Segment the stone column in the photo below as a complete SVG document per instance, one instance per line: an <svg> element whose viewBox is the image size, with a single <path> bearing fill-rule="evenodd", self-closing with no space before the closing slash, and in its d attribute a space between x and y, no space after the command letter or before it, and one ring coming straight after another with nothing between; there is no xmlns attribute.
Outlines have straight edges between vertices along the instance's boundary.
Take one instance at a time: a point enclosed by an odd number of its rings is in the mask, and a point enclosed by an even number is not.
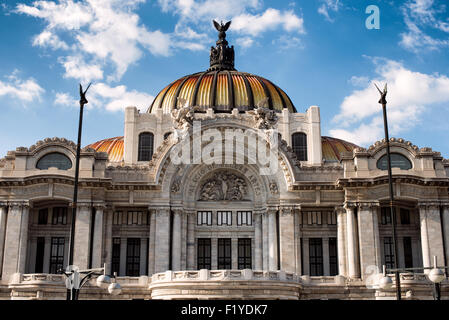
<svg viewBox="0 0 449 320"><path fill-rule="evenodd" d="M237 270L238 268L238 238L232 238L231 241L231 265L232 269Z"/></svg>
<svg viewBox="0 0 449 320"><path fill-rule="evenodd" d="M296 272L295 240L295 230L294 211L294 207L280 207L280 213L279 222L280 226L279 230L280 234L280 248L281 270L288 272Z"/></svg>
<svg viewBox="0 0 449 320"><path fill-rule="evenodd" d="M169 269L169 257L170 249L169 245L170 233L170 210L168 207L158 208L156 215L156 222L155 257L155 273L164 272Z"/></svg>
<svg viewBox="0 0 449 320"><path fill-rule="evenodd" d="M373 203L359 203L358 223L359 231L359 237L360 263L361 275L364 280L375 272L379 274L382 270L380 240L378 224L377 204Z"/></svg>
<svg viewBox="0 0 449 320"><path fill-rule="evenodd" d="M43 262L43 273L49 273L50 271L50 265L51 247L51 237L45 237L44 253Z"/></svg>
<svg viewBox="0 0 449 320"><path fill-rule="evenodd" d="M188 211L187 213L186 211L187 217L187 268L188 270L192 270L196 269L195 256L195 237L194 233L195 219L195 212L193 211Z"/></svg>
<svg viewBox="0 0 449 320"><path fill-rule="evenodd" d="M267 270L269 269L268 264L269 266L269 258L268 237L268 213L269 212L265 211L262 214L262 238L263 236L262 244L262 248L263 266L263 270Z"/></svg>
<svg viewBox="0 0 449 320"><path fill-rule="evenodd" d="M125 276L126 274L127 250L127 238L123 237L120 240L120 259L119 272L119 276Z"/></svg>
<svg viewBox="0 0 449 320"><path fill-rule="evenodd" d="M445 248L446 252L445 252L447 264L449 264L449 205L445 205L443 208L443 222L442 220L444 232L443 238L444 237ZM443 259L442 263L444 261ZM449 271L446 272L449 273Z"/></svg>
<svg viewBox="0 0 449 320"><path fill-rule="evenodd" d="M187 266L187 218L186 214L183 213L181 216L181 226L182 230L181 245L181 270L186 270Z"/></svg>
<svg viewBox="0 0 449 320"><path fill-rule="evenodd" d="M146 258L148 244L146 238L141 238L140 241L140 275L146 275L146 272L147 262L145 258Z"/></svg>
<svg viewBox="0 0 449 320"><path fill-rule="evenodd" d="M3 265L2 280L8 281L14 273L24 273L26 264L26 254L28 239L28 231L29 209L28 205L24 203L12 203L9 210L6 225L5 243Z"/></svg>
<svg viewBox="0 0 449 320"><path fill-rule="evenodd" d="M98 268L103 267L103 261L102 257L103 253L103 227L104 205L96 205L95 208L96 209L95 213L94 230L93 240L92 261L92 268Z"/></svg>
<svg viewBox="0 0 449 320"><path fill-rule="evenodd" d="M181 225L182 227L181 219L181 215L182 211L179 209L174 209L173 212L173 218L172 241L172 267L173 271L177 271L181 270L181 248L182 232Z"/></svg>
<svg viewBox="0 0 449 320"><path fill-rule="evenodd" d="M302 265L301 244L301 240L302 234L301 236L302 222L302 213L300 209L296 209L298 210L294 210L295 220L295 242L296 262L296 266L295 273L299 275L302 275L303 270L302 269Z"/></svg>
<svg viewBox="0 0 449 320"><path fill-rule="evenodd" d="M322 238L323 246L322 245L323 255L323 275L325 276L329 276L330 274L330 270L329 251L329 238Z"/></svg>
<svg viewBox="0 0 449 320"><path fill-rule="evenodd" d="M217 270L218 268L218 239L214 237L212 237L211 240L211 270Z"/></svg>
<svg viewBox="0 0 449 320"><path fill-rule="evenodd" d="M422 254L424 267L430 267L433 263L433 256L437 256L438 264L442 265L444 261L443 238L441 227L440 210L438 204L428 203L430 204L425 203L419 205L420 214L421 230ZM427 268L426 273L431 272Z"/></svg>
<svg viewBox="0 0 449 320"><path fill-rule="evenodd" d="M150 276L155 273L155 253L156 231L156 211L154 210L150 210L150 223L149 240L149 244L148 265L148 276Z"/></svg>
<svg viewBox="0 0 449 320"><path fill-rule="evenodd" d="M357 266L357 249L356 228L356 224L354 212L354 206L346 205L346 215L347 221L346 219L347 235L347 245L348 267L348 276L352 278L358 278L359 274Z"/></svg>
<svg viewBox="0 0 449 320"><path fill-rule="evenodd" d="M263 251L262 244L263 240L262 235L262 217L261 212L255 212L255 246L254 250L255 254L255 270L263 270L263 257L262 253Z"/></svg>
<svg viewBox="0 0 449 320"><path fill-rule="evenodd" d="M337 233L338 259L339 275L347 276L347 268L346 261L347 263L346 244L346 210L342 207L336 207L337 221Z"/></svg>
<svg viewBox="0 0 449 320"><path fill-rule="evenodd" d="M1 277L3 266L3 256L5 245L6 226L6 222L7 208L5 204L0 204L0 277Z"/></svg>
<svg viewBox="0 0 449 320"><path fill-rule="evenodd" d="M75 226L74 245L73 264L81 269L85 269L89 268L89 256L91 236L91 221L92 207L90 203L77 203L77 209Z"/></svg>
<svg viewBox="0 0 449 320"><path fill-rule="evenodd" d="M268 267L270 271L273 271L278 270L278 264L277 243L277 239L276 216L276 209L269 208L268 213L268 242L269 256L269 260Z"/></svg>
<svg viewBox="0 0 449 320"><path fill-rule="evenodd" d="M310 270L309 251L309 238L303 238L303 260L304 258L303 265L303 269L304 267L303 274L306 275L310 275Z"/></svg>
<svg viewBox="0 0 449 320"><path fill-rule="evenodd" d="M105 219L104 244L104 261L106 264L106 272L107 274L111 274L112 266L112 234L113 218L114 210L112 209L107 209L104 214L105 216L104 221Z"/></svg>

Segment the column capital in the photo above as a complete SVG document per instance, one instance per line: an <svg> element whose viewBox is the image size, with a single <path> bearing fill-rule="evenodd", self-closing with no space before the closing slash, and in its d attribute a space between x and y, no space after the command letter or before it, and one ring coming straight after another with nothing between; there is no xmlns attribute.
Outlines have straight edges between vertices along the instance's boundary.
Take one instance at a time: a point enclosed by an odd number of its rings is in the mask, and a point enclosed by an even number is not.
<svg viewBox="0 0 449 320"><path fill-rule="evenodd" d="M276 207L274 206L270 206L272 207L267 207L267 209L265 213L265 214L270 215L270 214L274 214L278 211L278 207L276 205Z"/></svg>
<svg viewBox="0 0 449 320"><path fill-rule="evenodd" d="M369 201L364 201L362 202L358 202L357 205L360 209L368 209L378 207L381 205L377 202Z"/></svg>
<svg viewBox="0 0 449 320"><path fill-rule="evenodd" d="M335 210L337 214L342 213L346 213L346 208L343 206L335 206Z"/></svg>
<svg viewBox="0 0 449 320"><path fill-rule="evenodd" d="M435 209L439 208L441 204L439 202L433 201L430 201L426 202L418 202L418 204L417 206L421 209Z"/></svg>
<svg viewBox="0 0 449 320"><path fill-rule="evenodd" d="M179 215L183 214L184 210L182 207L175 207L171 209L175 215Z"/></svg>
<svg viewBox="0 0 449 320"><path fill-rule="evenodd" d="M11 208L17 207L20 208L30 208L30 206L29 201L12 201L8 202L8 204Z"/></svg>
<svg viewBox="0 0 449 320"><path fill-rule="evenodd" d="M294 214L296 209L298 209L297 206L293 205L282 205L284 206L280 206L279 210L281 215L283 216L287 216L292 215Z"/></svg>
<svg viewBox="0 0 449 320"><path fill-rule="evenodd" d="M152 211L157 215L169 215L170 211L170 207L149 207L150 210L154 210Z"/></svg>
<svg viewBox="0 0 449 320"><path fill-rule="evenodd" d="M352 210L357 207L357 203L355 202L351 202L346 201L343 205L344 209L349 210L347 209L352 209Z"/></svg>
<svg viewBox="0 0 449 320"><path fill-rule="evenodd" d="M92 207L92 203L90 202L77 202L76 205L76 207L82 209L80 208L87 209ZM71 202L69 206L73 208L73 202Z"/></svg>
<svg viewBox="0 0 449 320"><path fill-rule="evenodd" d="M96 209L100 209L105 210L108 208L106 204L103 202L95 202L97 203L93 203L93 207Z"/></svg>

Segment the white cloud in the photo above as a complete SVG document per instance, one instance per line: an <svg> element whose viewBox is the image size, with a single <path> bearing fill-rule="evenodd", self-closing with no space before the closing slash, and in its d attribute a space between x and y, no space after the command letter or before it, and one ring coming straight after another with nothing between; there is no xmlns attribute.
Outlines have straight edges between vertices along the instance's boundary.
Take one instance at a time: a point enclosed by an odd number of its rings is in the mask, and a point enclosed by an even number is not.
<svg viewBox="0 0 449 320"><path fill-rule="evenodd" d="M407 69L403 64L390 60L377 58L373 59L376 66L376 72L378 76L370 80L364 89L353 91L351 95L347 96L341 104L339 113L333 120L337 127L329 131L331 135L359 144L371 143L383 137L383 126L381 110L381 105L377 103L379 99L379 94L372 83L383 85L386 81L389 87L387 99L388 103L388 117L391 133L396 135L417 125L421 115L442 103L449 102L449 76L438 74L425 74Z"/></svg>
<svg viewBox="0 0 449 320"><path fill-rule="evenodd" d="M66 71L64 75L65 78L72 78L81 80L83 82L90 82L90 81L103 78L103 72L100 65L96 64L92 64L90 65L86 64L80 56L67 56L67 57L59 59L61 64L63 65Z"/></svg>
<svg viewBox="0 0 449 320"><path fill-rule="evenodd" d="M442 31L449 34L449 24L441 19L447 16L446 7L444 6L437 6L434 0L408 0L401 8L406 26L406 31L400 34L400 45L406 49L416 53L426 50L437 50L441 48L449 47L449 37L438 35L431 36L429 32L436 34Z"/></svg>
<svg viewBox="0 0 449 320"><path fill-rule="evenodd" d="M282 12L276 9L270 8L263 13L254 15L248 13L239 15L233 18L232 25L233 30L240 33L254 36L258 36L263 32L281 27L288 32L296 32L300 34L305 34L304 22L303 18L296 16L292 10Z"/></svg>
<svg viewBox="0 0 449 320"><path fill-rule="evenodd" d="M143 0L86 0L75 2L71 0L62 0L56 3L52 1L35 1L31 5L17 4L16 12L43 19L47 24L44 29L34 40L34 45L49 46L55 49L66 49L71 48L70 56L82 57L89 65L93 65L104 70L109 63L115 66L115 73L107 78L118 81L129 67L141 58L143 49L148 50L152 55L167 56L171 54L172 41L170 35L157 30L149 30L140 23L138 15L133 12ZM59 39L58 33L63 33L72 42L70 46ZM93 79L98 78L101 72L95 70ZM66 77L73 77L73 74L69 73L70 69L65 66L67 72ZM66 61L69 57L59 61Z"/></svg>
<svg viewBox="0 0 449 320"><path fill-rule="evenodd" d="M112 112L123 110L128 106L135 106L144 112L154 99L154 97L145 93L139 92L135 90L128 91L127 87L123 85L112 87L104 83L93 84L89 91L90 95L90 99L89 102L92 108L100 106L109 111L114 111Z"/></svg>
<svg viewBox="0 0 449 320"><path fill-rule="evenodd" d="M329 11L338 12L341 6L341 4L340 0L324 0L324 2L318 9L318 13L324 16L326 20L330 22L334 22L334 19L331 18L329 12Z"/></svg>
<svg viewBox="0 0 449 320"><path fill-rule="evenodd" d="M370 81L370 80L368 77L364 76L352 76L350 80L349 81L353 86L360 87L365 87L369 85Z"/></svg>
<svg viewBox="0 0 449 320"><path fill-rule="evenodd" d="M69 48L67 44L59 38L59 37L48 30L44 30L43 32L38 35L35 36L33 40L33 46L47 47L47 46L54 50L61 49L67 50Z"/></svg>
<svg viewBox="0 0 449 320"><path fill-rule="evenodd" d="M241 37L236 39L236 43L239 47L243 48L247 48L252 46L254 43L254 39L253 39L250 37Z"/></svg>
<svg viewBox="0 0 449 320"><path fill-rule="evenodd" d="M36 100L39 101L41 100L41 96L45 91L33 78L29 78L25 80L18 77L19 71L15 70L12 74L6 77L8 81L0 81L0 96L8 96L12 98L20 100L23 102L32 102Z"/></svg>
<svg viewBox="0 0 449 320"><path fill-rule="evenodd" d="M78 101L71 96L71 94L58 92L58 93L55 94L55 97L54 104L57 105L67 106L74 107L78 106Z"/></svg>

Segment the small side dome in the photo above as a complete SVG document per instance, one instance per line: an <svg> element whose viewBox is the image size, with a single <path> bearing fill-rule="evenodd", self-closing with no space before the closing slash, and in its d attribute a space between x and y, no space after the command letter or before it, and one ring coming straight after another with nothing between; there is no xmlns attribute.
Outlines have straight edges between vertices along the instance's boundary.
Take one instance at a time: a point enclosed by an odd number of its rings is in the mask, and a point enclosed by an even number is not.
<svg viewBox="0 0 449 320"><path fill-rule="evenodd" d="M331 137L322 136L322 153L323 159L327 162L339 162L341 159L341 153L346 152L352 152L356 148L358 148L358 146L352 143L339 139Z"/></svg>
<svg viewBox="0 0 449 320"><path fill-rule="evenodd" d="M108 155L108 161L116 163L124 161L124 139L123 135L118 137L110 138L102 140L86 146L91 148L98 152L106 152Z"/></svg>

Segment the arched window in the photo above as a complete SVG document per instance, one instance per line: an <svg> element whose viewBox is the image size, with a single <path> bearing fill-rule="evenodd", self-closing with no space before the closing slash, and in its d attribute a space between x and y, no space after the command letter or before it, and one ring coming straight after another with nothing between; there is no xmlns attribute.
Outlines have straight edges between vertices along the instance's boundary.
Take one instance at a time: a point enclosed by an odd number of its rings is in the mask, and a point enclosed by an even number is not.
<svg viewBox="0 0 449 320"><path fill-rule="evenodd" d="M409 159L403 155L398 153L392 153L390 154L391 158L391 165L392 169L394 167L399 168L402 170L408 170L412 168L412 165ZM387 156L385 153L377 162L377 168L381 170L387 170L388 168L388 161Z"/></svg>
<svg viewBox="0 0 449 320"><path fill-rule="evenodd" d="M297 157L300 161L307 161L307 135L303 133L294 133L292 136L292 147Z"/></svg>
<svg viewBox="0 0 449 320"><path fill-rule="evenodd" d="M153 153L153 146L154 136L152 133L146 132L145 133L141 133L139 136L138 157L138 161L150 161L152 157Z"/></svg>
<svg viewBox="0 0 449 320"><path fill-rule="evenodd" d="M67 170L71 168L72 167L72 163L70 159L65 155L61 153L53 152L55 153L50 153L45 155L39 159L36 165L36 168L42 170L46 170L51 167L55 167L61 170Z"/></svg>

